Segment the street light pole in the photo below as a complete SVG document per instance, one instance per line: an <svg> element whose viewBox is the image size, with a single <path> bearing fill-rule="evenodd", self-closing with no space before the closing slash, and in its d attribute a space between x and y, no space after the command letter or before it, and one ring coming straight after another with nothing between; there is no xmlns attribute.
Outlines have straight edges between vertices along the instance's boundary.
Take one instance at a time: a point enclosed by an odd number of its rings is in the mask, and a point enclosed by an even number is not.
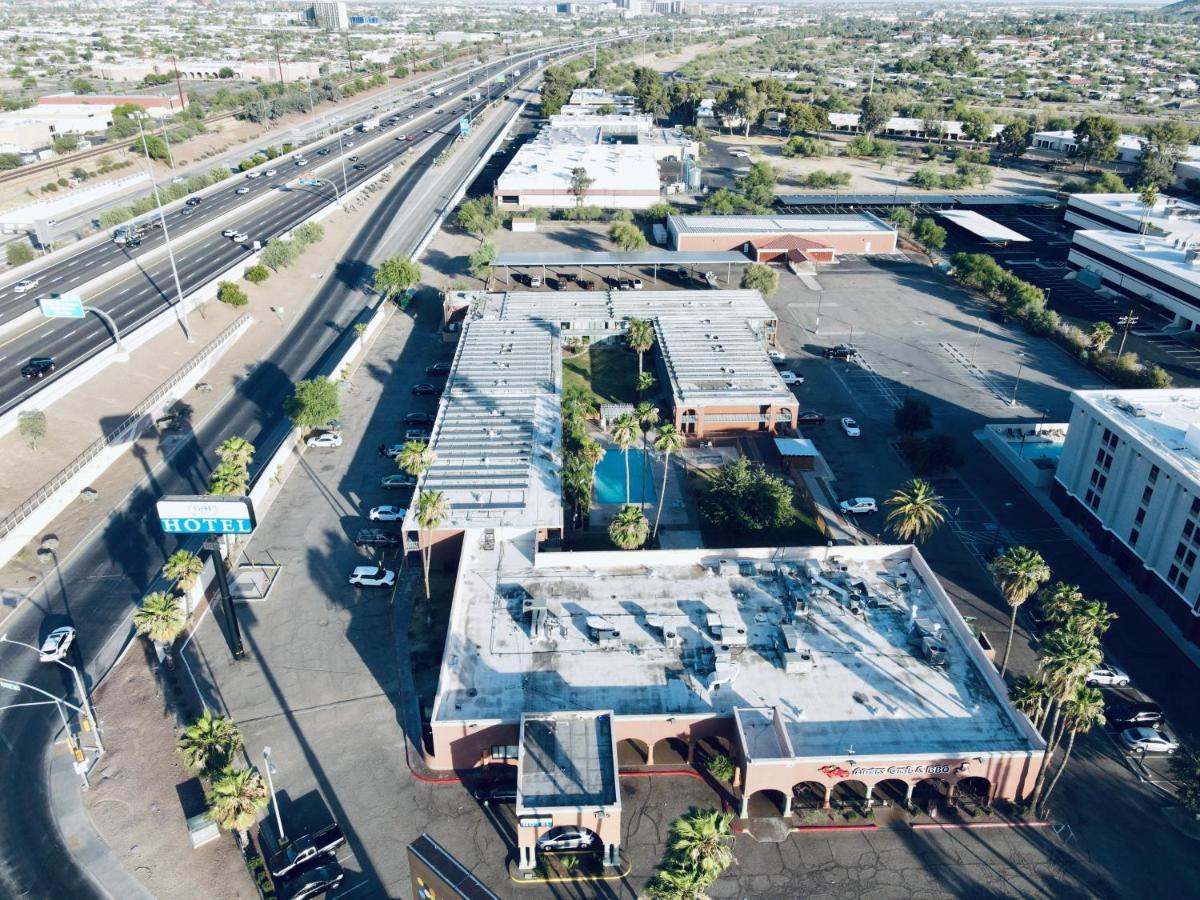
<svg viewBox="0 0 1200 900"><path fill-rule="evenodd" d="M1017 394L1020 383L1023 367L1024 357L1022 356L1019 361L1019 363L1011 400L1009 405L1015 407L1017 400Z"/></svg>
<svg viewBox="0 0 1200 900"><path fill-rule="evenodd" d="M263 755L270 794L279 834L279 845L286 843L286 837L272 779L272 767L270 762L271 746L264 746L263 751Z"/></svg>
<svg viewBox="0 0 1200 900"><path fill-rule="evenodd" d="M94 736L98 753L102 756L105 752L101 739L99 724L83 681L78 668L60 659L54 661L68 669L72 674L82 707L81 713L84 717L83 726L84 731L91 730ZM6 633L0 636L0 642L24 647L40 654L40 648L24 642L9 639Z"/></svg>
<svg viewBox="0 0 1200 900"><path fill-rule="evenodd" d="M82 716L84 714L81 708L46 691L31 684L7 678L0 678L0 687L18 693L23 689L31 690L47 698L47 701L16 704L0 707L0 712L10 708L34 706L52 703L56 706L62 721L65 736L72 753L76 773L81 776L82 788L86 791L90 786L87 773L86 757L81 746L77 745L71 732L69 720L63 707L71 709ZM98 758L102 751L98 751Z"/></svg>
<svg viewBox="0 0 1200 900"><path fill-rule="evenodd" d="M178 273L165 214L162 209L161 199L157 183L152 170L152 163L144 133L141 117L139 115L138 123L144 151L151 177L153 190L170 263L173 278L177 296L176 307L176 312L184 332L186 341L191 343L193 339Z"/></svg>
<svg viewBox="0 0 1200 900"><path fill-rule="evenodd" d="M814 330L814 335L819 334L820 321L821 317L821 309L823 298L823 291L818 291L818 304L815 321Z"/></svg>

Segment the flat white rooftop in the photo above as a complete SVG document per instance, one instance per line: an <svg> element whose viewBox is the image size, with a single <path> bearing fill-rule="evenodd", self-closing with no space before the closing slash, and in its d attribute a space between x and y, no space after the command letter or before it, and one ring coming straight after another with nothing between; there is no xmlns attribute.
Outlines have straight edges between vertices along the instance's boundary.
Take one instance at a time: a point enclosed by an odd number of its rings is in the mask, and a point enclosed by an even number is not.
<svg viewBox="0 0 1200 900"><path fill-rule="evenodd" d="M938 213L939 217L969 231L984 240L994 242L1027 242L1031 239L1018 232L974 211L968 210L945 210Z"/></svg>
<svg viewBox="0 0 1200 900"><path fill-rule="evenodd" d="M757 325L777 320L776 314L757 290L730 289L726 290L664 291L611 291L509 292L499 296L499 317L506 320L544 318L559 322L609 320L620 323L630 318L690 321L699 323L734 319L751 321Z"/></svg>
<svg viewBox="0 0 1200 900"><path fill-rule="evenodd" d="M1102 417L1120 422L1124 429L1184 472L1200 481L1200 388L1171 388L1167 389L1075 391L1071 396L1074 401L1091 408ZM1198 429L1189 440L1189 428Z"/></svg>
<svg viewBox="0 0 1200 900"><path fill-rule="evenodd" d="M564 193L569 192L574 168L583 167L593 181L589 188L590 194L617 193L634 190L658 192L659 188L658 167L651 147L634 144L552 144L529 142L519 149L497 180L495 191L499 193L518 193L522 190L537 190Z"/></svg>
<svg viewBox="0 0 1200 900"><path fill-rule="evenodd" d="M1132 260L1184 282L1188 290L1200 298L1200 263L1190 261L1180 239L1098 229L1077 230L1071 240L1083 246L1096 245L1104 252L1113 254L1115 260L1126 264Z"/></svg>
<svg viewBox="0 0 1200 900"><path fill-rule="evenodd" d="M870 213L861 213L765 216L745 215L720 216L716 215L670 216L670 223L679 234L762 234L766 233L799 234L890 232L896 230Z"/></svg>
<svg viewBox="0 0 1200 900"><path fill-rule="evenodd" d="M788 743L797 757L825 757L847 753L876 756L950 752L1021 752L1039 748L1036 737L1008 706L998 675L920 555L913 547L774 548L621 552L534 553L530 535L503 534L490 544L471 531L465 536L434 716L435 721L518 722L523 713L592 709L630 716L731 716L736 708L774 708L780 712ZM529 608L540 606L546 614L535 629Z"/></svg>
<svg viewBox="0 0 1200 900"><path fill-rule="evenodd" d="M796 399L767 355L761 335L746 321L738 319L673 318L664 321L656 318L654 324L658 346L667 371L675 407L786 405L795 404Z"/></svg>
<svg viewBox="0 0 1200 900"><path fill-rule="evenodd" d="M1068 211L1075 209L1117 222L1122 226L1139 232L1144 221L1149 227L1149 234L1186 235L1200 238L1200 205L1165 195L1160 195L1148 214L1140 202L1138 193L1106 193L1102 194L1073 194L1069 200Z"/></svg>

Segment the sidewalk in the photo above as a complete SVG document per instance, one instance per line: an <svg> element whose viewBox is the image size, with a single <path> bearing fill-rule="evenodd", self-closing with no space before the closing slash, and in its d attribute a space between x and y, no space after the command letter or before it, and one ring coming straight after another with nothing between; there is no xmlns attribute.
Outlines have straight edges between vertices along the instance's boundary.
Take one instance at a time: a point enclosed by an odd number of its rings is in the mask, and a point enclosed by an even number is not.
<svg viewBox="0 0 1200 900"><path fill-rule="evenodd" d="M191 431L217 410L243 379L287 334L284 327L306 307L324 278L334 277L345 247L364 224L387 191L387 185L348 213L336 211L324 219L325 239L291 268L279 271L257 286L238 280L251 300L247 307L234 308L213 300L189 316L195 341L187 343L179 327L169 328L136 350L128 363L111 365L81 389L46 409L47 433L34 451L16 430L0 438L0 457L7 461L0 473L0 515L6 514L29 497L81 451L125 418L129 411L241 314L249 312L255 320L239 341L228 349L204 378L211 392L189 394L190 423L175 433L151 429L92 485L100 493L95 503L78 502L67 508L46 530L60 539L60 563L120 505L119 499L162 464L174 449L187 442ZM23 597L35 589L45 574L31 546L0 570L0 617L15 608ZM207 472L196 472L195 492L205 491Z"/></svg>

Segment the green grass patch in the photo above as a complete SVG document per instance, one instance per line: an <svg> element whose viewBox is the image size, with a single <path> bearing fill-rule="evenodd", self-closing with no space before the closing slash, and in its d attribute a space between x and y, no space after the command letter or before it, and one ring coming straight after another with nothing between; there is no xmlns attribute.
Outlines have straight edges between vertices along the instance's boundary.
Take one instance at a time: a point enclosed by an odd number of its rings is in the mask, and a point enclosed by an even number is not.
<svg viewBox="0 0 1200 900"><path fill-rule="evenodd" d="M637 403L637 355L622 346L602 345L593 345L576 356L564 360L563 367L564 387L577 383L590 390L596 403Z"/></svg>
<svg viewBox="0 0 1200 900"><path fill-rule="evenodd" d="M795 515L793 523L786 526L749 531L736 529L726 525L715 525L700 517L700 529L704 545L711 548L799 546L824 546L827 541L808 510L804 508L798 495L793 492L792 504ZM709 474L703 469L691 471L687 481L696 508L700 509L709 488Z"/></svg>

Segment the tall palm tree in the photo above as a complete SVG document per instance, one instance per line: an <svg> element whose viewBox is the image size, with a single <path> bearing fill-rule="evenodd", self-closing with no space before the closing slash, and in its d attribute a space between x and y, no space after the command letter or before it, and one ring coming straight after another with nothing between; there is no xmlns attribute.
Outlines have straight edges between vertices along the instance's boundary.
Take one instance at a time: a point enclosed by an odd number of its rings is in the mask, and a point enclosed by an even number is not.
<svg viewBox="0 0 1200 900"><path fill-rule="evenodd" d="M1096 322L1092 325L1088 335L1090 344L1095 352L1100 353L1102 352L1115 334L1115 330L1109 322L1102 320Z"/></svg>
<svg viewBox="0 0 1200 900"><path fill-rule="evenodd" d="M563 387L560 409L564 419L580 418L584 420L592 418L595 412L595 406L589 391L581 385L573 384Z"/></svg>
<svg viewBox="0 0 1200 900"><path fill-rule="evenodd" d="M893 508L886 518L897 538L906 541L928 539L945 518L945 508L941 497L934 490L929 482L915 477L896 490L885 503Z"/></svg>
<svg viewBox="0 0 1200 900"><path fill-rule="evenodd" d="M225 496L241 496L247 493L249 486L249 474L247 468L230 462L221 462L211 471L208 493L212 495Z"/></svg>
<svg viewBox="0 0 1200 900"><path fill-rule="evenodd" d="M185 627L186 617L178 596L167 592L153 592L143 597L142 604L132 617L137 634L149 637L155 644L170 645L179 637Z"/></svg>
<svg viewBox="0 0 1200 900"><path fill-rule="evenodd" d="M675 820L671 825L668 849L685 867L694 870L706 884L716 880L734 861L733 853L732 814L713 810L697 810Z"/></svg>
<svg viewBox="0 0 1200 900"><path fill-rule="evenodd" d="M422 535L421 548L425 586L427 600L431 599L430 580L430 573L432 549L432 533L449 515L449 501L441 491L422 491L417 500L417 521Z"/></svg>
<svg viewBox="0 0 1200 900"><path fill-rule="evenodd" d="M1150 214L1157 203L1159 198L1159 191L1157 185L1152 182L1140 186L1138 202L1143 207L1143 213L1140 232L1144 234L1148 229L1148 223Z"/></svg>
<svg viewBox="0 0 1200 900"><path fill-rule="evenodd" d="M435 460L436 454L427 442L419 440L409 440L403 446L396 458L396 462L402 470L411 475L418 477L430 468Z"/></svg>
<svg viewBox="0 0 1200 900"><path fill-rule="evenodd" d="M1109 611L1106 602L1098 600L1084 599L1072 617L1075 627L1079 630L1099 638L1107 631L1113 621L1118 618L1117 614Z"/></svg>
<svg viewBox="0 0 1200 900"><path fill-rule="evenodd" d="M649 534L649 525L644 515L636 505L625 505L614 517L609 526L609 536L620 549L631 550L636 549L644 544Z"/></svg>
<svg viewBox="0 0 1200 900"><path fill-rule="evenodd" d="M652 900L712 900L705 890L709 884L691 869L678 869L665 864L655 875L647 890L646 896Z"/></svg>
<svg viewBox="0 0 1200 900"><path fill-rule="evenodd" d="M1087 674L1102 661L1103 655L1096 637L1069 627L1060 627L1048 633L1042 643L1042 656L1039 665L1051 705L1051 714L1043 732L1047 742L1045 758L1048 763L1061 741L1063 707L1085 683ZM1045 763L1039 773L1030 796L1035 798L1039 795L1048 767Z"/></svg>
<svg viewBox="0 0 1200 900"><path fill-rule="evenodd" d="M216 450L216 455L220 461L245 468L252 462L256 448L247 440L239 436L231 436L221 443Z"/></svg>
<svg viewBox="0 0 1200 900"><path fill-rule="evenodd" d="M685 445L684 438L672 424L666 424L659 427L653 445L654 449L663 454L663 477L651 539L656 538L663 506L665 504L671 454L679 452Z"/></svg>
<svg viewBox="0 0 1200 900"><path fill-rule="evenodd" d="M630 503L629 451L636 442L641 433L641 429L635 416L628 414L619 417L613 421L610 427L610 432L614 441L623 452L625 456L626 492L626 504Z"/></svg>
<svg viewBox="0 0 1200 900"><path fill-rule="evenodd" d="M203 570L203 561L195 554L185 549L181 549L174 552L168 559L162 569L164 577L176 583L180 589L186 592L192 589Z"/></svg>
<svg viewBox="0 0 1200 900"><path fill-rule="evenodd" d="M642 438L641 507L642 511L645 512L646 494L647 468L649 461L649 455L647 449L649 431L660 422L661 415L656 405L646 400L636 405L634 414L637 418Z"/></svg>
<svg viewBox="0 0 1200 900"><path fill-rule="evenodd" d="M258 814L266 808L269 802L268 788L257 769L229 769L213 780L212 787L206 796L210 818L227 830L236 831L243 846L247 839L247 830L254 825L258 818Z"/></svg>
<svg viewBox="0 0 1200 900"><path fill-rule="evenodd" d="M643 372L637 376L636 387L639 396L643 395L652 390L656 382L654 375L649 372Z"/></svg>
<svg viewBox="0 0 1200 900"><path fill-rule="evenodd" d="M227 766L233 756L243 745L243 738L235 722L231 719L213 714L212 710L206 710L199 718L185 728L177 743L177 749L182 754L187 769L214 772Z"/></svg>
<svg viewBox="0 0 1200 900"><path fill-rule="evenodd" d="M644 353L653 347L655 340L654 330L650 322L634 317L629 320L626 327L626 340L630 347L638 353L638 375L642 375L644 371Z"/></svg>
<svg viewBox="0 0 1200 900"><path fill-rule="evenodd" d="M1068 763L1077 735L1089 732L1093 727L1105 724L1104 709L1104 697L1100 690L1080 685L1065 705L1064 714L1068 736L1067 744L1063 756L1053 777L1046 785L1036 804L1039 814L1043 814L1048 800Z"/></svg>
<svg viewBox="0 0 1200 900"><path fill-rule="evenodd" d="M1049 699L1045 684L1039 679L1027 676L1020 676L1009 687L1009 699L1014 707L1029 717L1035 728L1039 728L1044 717Z"/></svg>
<svg viewBox="0 0 1200 900"><path fill-rule="evenodd" d="M1048 622L1060 625L1065 623L1076 614L1086 600L1077 585L1070 585L1060 581L1049 587L1043 588L1038 594L1038 602L1042 614Z"/></svg>
<svg viewBox="0 0 1200 900"><path fill-rule="evenodd" d="M1012 644L1017 611L1020 605L1043 583L1049 580L1051 571L1039 553L1021 545L1007 550L993 561L991 568L993 576L1011 611L1007 643L1000 671L1001 679L1005 675Z"/></svg>

